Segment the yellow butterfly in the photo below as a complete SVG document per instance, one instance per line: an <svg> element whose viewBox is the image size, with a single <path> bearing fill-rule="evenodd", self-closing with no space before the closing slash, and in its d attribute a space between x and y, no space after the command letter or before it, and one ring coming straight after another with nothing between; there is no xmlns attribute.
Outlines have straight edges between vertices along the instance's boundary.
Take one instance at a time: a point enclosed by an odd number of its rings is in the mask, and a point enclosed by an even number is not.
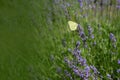
<svg viewBox="0 0 120 80"><path fill-rule="evenodd" d="M72 21L68 21L68 24L71 31L73 31L77 30L78 24L77 23Z"/></svg>

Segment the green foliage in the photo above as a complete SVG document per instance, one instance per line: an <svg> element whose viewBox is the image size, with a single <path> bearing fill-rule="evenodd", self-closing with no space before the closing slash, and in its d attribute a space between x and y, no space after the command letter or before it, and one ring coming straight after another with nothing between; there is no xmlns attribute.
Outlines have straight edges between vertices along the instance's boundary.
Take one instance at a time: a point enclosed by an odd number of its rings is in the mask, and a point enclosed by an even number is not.
<svg viewBox="0 0 120 80"><path fill-rule="evenodd" d="M120 27L119 29L120 21L120 14L119 16L120 11L115 8L111 7L105 7L103 11L98 10L99 5L96 6L96 9L81 9L78 2L77 1L67 0L1 0L0 3L0 76L0 80L55 80L60 80L64 78L66 78L64 74L64 70L66 70L67 66L64 61L64 57L68 56L71 60L72 58L71 53L69 53L69 49L73 50L75 47L76 41L80 41L81 43L80 47L81 51L83 57L87 59L87 63L90 65L94 65L99 70L102 75L106 80L106 75L109 74L113 75L116 78L120 77L120 75L116 71L120 66L117 62L120 57L120 47L119 43L120 39L119 37L120 33ZM88 36L87 26L90 25L94 30L93 35L94 33L95 38L94 40L90 39L87 40L88 48L83 48L83 44L81 39L76 31L72 33L69 29L68 24L67 25L68 20L71 20L76 22L80 24L84 29L86 35ZM118 49L114 49L109 39L109 34L112 32L115 36L117 40L116 44ZM56 71L60 66L61 70L60 74ZM95 40L96 42L96 46L91 45ZM98 31L98 24L100 24L100 31ZM59 2L54 2L57 1Z"/></svg>

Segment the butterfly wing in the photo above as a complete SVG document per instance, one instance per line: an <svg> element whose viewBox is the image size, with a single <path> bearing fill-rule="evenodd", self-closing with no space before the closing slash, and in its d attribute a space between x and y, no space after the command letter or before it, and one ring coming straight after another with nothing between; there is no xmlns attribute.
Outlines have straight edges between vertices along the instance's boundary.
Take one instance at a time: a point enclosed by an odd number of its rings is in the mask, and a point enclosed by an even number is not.
<svg viewBox="0 0 120 80"><path fill-rule="evenodd" d="M71 31L73 31L77 29L78 24L77 23L72 21L68 21L69 27Z"/></svg>

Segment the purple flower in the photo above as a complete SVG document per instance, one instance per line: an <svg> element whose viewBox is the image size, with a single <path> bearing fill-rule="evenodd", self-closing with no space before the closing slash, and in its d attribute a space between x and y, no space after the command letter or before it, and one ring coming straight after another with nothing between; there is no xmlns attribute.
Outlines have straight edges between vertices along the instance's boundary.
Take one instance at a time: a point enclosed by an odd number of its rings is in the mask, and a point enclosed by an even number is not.
<svg viewBox="0 0 120 80"><path fill-rule="evenodd" d="M85 67L85 72L89 72L90 71L90 67L88 66Z"/></svg>
<svg viewBox="0 0 120 80"><path fill-rule="evenodd" d="M62 4L61 7L63 10L66 10L66 6Z"/></svg>
<svg viewBox="0 0 120 80"><path fill-rule="evenodd" d="M114 43L116 43L116 39L113 33L110 33L110 36L109 36L112 43L112 45L115 49L116 48L116 44Z"/></svg>
<svg viewBox="0 0 120 80"><path fill-rule="evenodd" d="M77 41L76 46L77 49L80 45L80 41Z"/></svg>
<svg viewBox="0 0 120 80"><path fill-rule="evenodd" d="M78 29L79 35L81 38L83 42L84 47L87 47L86 40L87 40L87 36L86 38L83 28L79 25L81 24L78 24Z"/></svg>
<svg viewBox="0 0 120 80"><path fill-rule="evenodd" d="M70 3L66 3L66 6L69 7L71 6Z"/></svg>
<svg viewBox="0 0 120 80"><path fill-rule="evenodd" d="M91 38L94 39L94 35L92 33Z"/></svg>
<svg viewBox="0 0 120 80"><path fill-rule="evenodd" d="M70 73L66 70L64 70L65 75L71 79L69 80L73 80L73 79Z"/></svg>
<svg viewBox="0 0 120 80"><path fill-rule="evenodd" d="M120 69L117 69L117 73L120 73Z"/></svg>
<svg viewBox="0 0 120 80"><path fill-rule="evenodd" d="M117 4L116 8L120 9L120 0L117 0Z"/></svg>
<svg viewBox="0 0 120 80"><path fill-rule="evenodd" d="M85 77L87 78L91 75L89 74L90 72L90 67L88 66L86 66L84 70L85 74L86 74Z"/></svg>
<svg viewBox="0 0 120 80"><path fill-rule="evenodd" d="M94 35L91 33L93 33L93 29L90 27L92 26L88 26L88 32L89 38L90 36L93 40L94 39Z"/></svg>
<svg viewBox="0 0 120 80"><path fill-rule="evenodd" d="M73 70L76 75L77 75L81 74L79 73L80 71L78 69L74 68Z"/></svg>
<svg viewBox="0 0 120 80"><path fill-rule="evenodd" d="M90 67L94 72L94 74L99 74L99 73L95 67L94 66L90 66Z"/></svg>
<svg viewBox="0 0 120 80"><path fill-rule="evenodd" d="M78 56L79 57L81 52L82 51L77 48L78 46L76 44L76 47L72 53L76 58Z"/></svg>
<svg viewBox="0 0 120 80"><path fill-rule="evenodd" d="M83 41L86 40L85 35L85 34L82 30L79 34Z"/></svg>
<svg viewBox="0 0 120 80"><path fill-rule="evenodd" d="M107 74L107 78L111 80L111 75L109 74Z"/></svg>
<svg viewBox="0 0 120 80"><path fill-rule="evenodd" d="M84 74L81 69L80 71L78 68L74 68L73 71L75 74L76 75L81 77L82 79L84 76Z"/></svg>
<svg viewBox="0 0 120 80"><path fill-rule="evenodd" d="M78 1L80 5L81 8L83 5L83 4L82 0L78 0Z"/></svg>
<svg viewBox="0 0 120 80"><path fill-rule="evenodd" d="M114 34L110 33L110 39L112 40L114 36Z"/></svg>
<svg viewBox="0 0 120 80"><path fill-rule="evenodd" d="M117 0L117 3L120 3L120 0Z"/></svg>
<svg viewBox="0 0 120 80"><path fill-rule="evenodd" d="M78 61L81 65L82 66L86 66L86 59L83 59L81 56L80 58L79 56Z"/></svg>
<svg viewBox="0 0 120 80"><path fill-rule="evenodd" d="M88 26L88 31L90 35L93 31L91 27L92 26Z"/></svg>
<svg viewBox="0 0 120 80"><path fill-rule="evenodd" d="M77 1L81 3L82 1L83 0L79 0Z"/></svg>
<svg viewBox="0 0 120 80"><path fill-rule="evenodd" d="M118 64L120 64L120 60L118 60Z"/></svg>
<svg viewBox="0 0 120 80"><path fill-rule="evenodd" d="M96 45L96 41L94 41L93 45L95 46Z"/></svg>
<svg viewBox="0 0 120 80"><path fill-rule="evenodd" d="M112 42L116 42L116 41L115 37L113 33L110 33L110 39Z"/></svg>
<svg viewBox="0 0 120 80"><path fill-rule="evenodd" d="M80 57L81 50L77 50L78 57L79 55Z"/></svg>
<svg viewBox="0 0 120 80"><path fill-rule="evenodd" d="M74 64L73 66L73 62L69 62L68 64L69 68L73 68Z"/></svg>
<svg viewBox="0 0 120 80"><path fill-rule="evenodd" d="M73 67L73 62L69 60L66 58L65 59L64 58L65 64L66 62L70 69L71 68Z"/></svg>
<svg viewBox="0 0 120 80"><path fill-rule="evenodd" d="M116 8L120 9L120 5L117 5Z"/></svg>
<svg viewBox="0 0 120 80"><path fill-rule="evenodd" d="M64 62L69 63L69 61L67 57L65 57L64 60Z"/></svg>

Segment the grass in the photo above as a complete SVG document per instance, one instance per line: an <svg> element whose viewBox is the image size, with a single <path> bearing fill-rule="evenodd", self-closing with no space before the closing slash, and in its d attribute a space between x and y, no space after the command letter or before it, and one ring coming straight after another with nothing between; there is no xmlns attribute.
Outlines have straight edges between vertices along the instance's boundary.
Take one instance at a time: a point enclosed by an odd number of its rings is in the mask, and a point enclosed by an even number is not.
<svg viewBox="0 0 120 80"><path fill-rule="evenodd" d="M87 36L87 25L90 24L94 30L95 40L97 42L97 46L93 47L90 45L91 39L87 42L91 51L90 50L90 55L87 54L88 50L83 48L81 44L80 48L82 52L82 56L87 59L87 63L91 65L91 64L95 65L105 78L107 73L111 74L114 73L116 78L120 76L116 71L119 67L118 63L117 65L117 59L118 61L120 55L119 42L120 41L119 37L120 31L119 33L120 27L119 29L120 19L119 21L120 16L116 14L120 14L116 10L112 14L112 9L107 7L104 12L102 13L106 15L109 14L110 9L111 9L111 14L110 18L109 16L105 16L101 17L99 12L97 8L96 10L96 16L94 16L95 11L93 13L92 9L80 11L79 3L76 1L71 1L71 0L56 2L52 0L41 0L43 1L37 0L33 0L35 1L29 0L22 0L18 1L14 0L8 1L10 0L1 0L0 3L0 76L0 80L49 80L47 79L56 80L61 80L64 75L64 70L68 69L67 68L66 64L64 62L64 57L67 56L71 57L67 50L70 49L74 49L76 41L81 41L81 40L78 35L77 32L72 32L69 30L67 22L70 20L74 21L78 23L82 26L83 26L86 34ZM110 32L114 33L114 34L117 39L117 50L112 49L111 45L109 43L109 34ZM57 67L61 67L63 73L61 74L57 74L56 69ZM100 24L102 29L102 33L101 36L98 32L98 24ZM110 51L115 51L118 55L114 55L108 54L112 52ZM85 18L83 18L80 16L87 14L87 12L89 16ZM69 6L67 8L63 7L65 6ZM52 55L53 56L53 60L51 60ZM102 69L103 67L105 70L104 72ZM65 44L65 47L62 45ZM112 58L113 62L111 63ZM68 4L69 2L70 6Z"/></svg>
<svg viewBox="0 0 120 80"><path fill-rule="evenodd" d="M47 34L44 32L48 31L46 28L45 16L43 14L47 12L48 11L43 11L42 8L44 4L44 2L42 1L37 1L39 0L33 1L23 0L19 1L11 0L13 1L5 0L6 1L2 0L0 2L1 3L0 8L0 38L1 36L0 43L0 72L0 79L3 80L30 80L39 79L41 80L43 78L40 76L44 75L43 73L47 74L43 71L42 67L44 68L47 64L49 68L49 63L43 63L45 62L47 58L44 58L49 54L48 51L52 47L52 43L50 43L49 39L47 39L49 35L45 35ZM42 11L44 12L41 12Z"/></svg>

